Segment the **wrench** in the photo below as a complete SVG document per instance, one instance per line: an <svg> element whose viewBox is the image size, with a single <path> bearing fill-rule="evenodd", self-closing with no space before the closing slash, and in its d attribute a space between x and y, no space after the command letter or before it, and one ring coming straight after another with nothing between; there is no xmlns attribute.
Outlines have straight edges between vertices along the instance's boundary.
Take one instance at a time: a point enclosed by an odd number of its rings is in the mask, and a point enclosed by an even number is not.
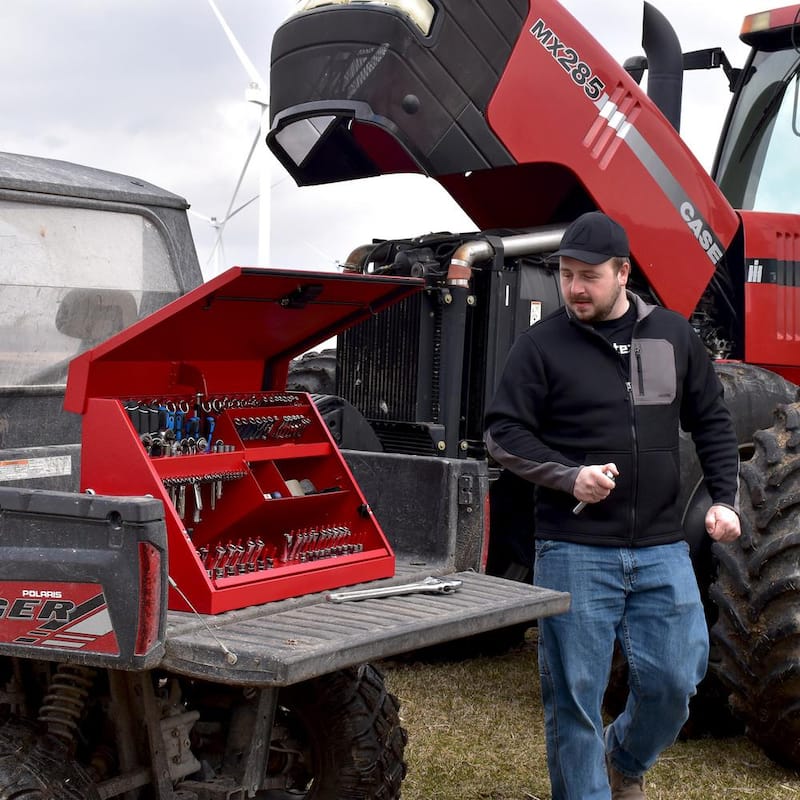
<svg viewBox="0 0 800 800"><path fill-rule="evenodd" d="M421 581L413 583L369 589L330 593L325 596L327 600L335 603L416 593L427 593L450 594L456 591L463 583L459 580L444 580L433 577L428 577Z"/></svg>

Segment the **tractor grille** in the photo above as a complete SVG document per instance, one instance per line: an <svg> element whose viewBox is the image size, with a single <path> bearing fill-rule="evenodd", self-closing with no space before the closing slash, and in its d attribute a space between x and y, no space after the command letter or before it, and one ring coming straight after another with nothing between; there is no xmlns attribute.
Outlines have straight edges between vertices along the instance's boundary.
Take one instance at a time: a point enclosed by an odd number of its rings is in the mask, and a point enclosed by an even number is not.
<svg viewBox="0 0 800 800"><path fill-rule="evenodd" d="M398 422L436 422L434 409L438 406L438 369L434 366L439 349L436 344L437 314L430 314L430 302L423 292L388 308L369 320L345 331L339 338L337 357L337 392L369 419Z"/></svg>
<svg viewBox="0 0 800 800"><path fill-rule="evenodd" d="M427 456L442 455L437 450L435 442L444 439L444 430L443 426L407 423L403 422L398 423L373 421L372 426L385 452Z"/></svg>

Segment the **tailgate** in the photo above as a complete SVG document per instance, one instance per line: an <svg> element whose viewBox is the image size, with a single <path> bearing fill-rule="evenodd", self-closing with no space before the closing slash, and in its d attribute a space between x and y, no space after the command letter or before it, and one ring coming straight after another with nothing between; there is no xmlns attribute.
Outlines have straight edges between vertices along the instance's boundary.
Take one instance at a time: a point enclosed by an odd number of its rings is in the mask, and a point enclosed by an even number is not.
<svg viewBox="0 0 800 800"><path fill-rule="evenodd" d="M411 594L341 603L326 602L323 595L279 602L211 617L169 612L166 651L162 666L177 673L222 682L279 686L290 685L365 661L372 661L435 644L563 612L569 608L569 595L475 572L464 572L441 577L463 581L462 586L452 594ZM396 579L370 582L369 587L398 583Z"/></svg>

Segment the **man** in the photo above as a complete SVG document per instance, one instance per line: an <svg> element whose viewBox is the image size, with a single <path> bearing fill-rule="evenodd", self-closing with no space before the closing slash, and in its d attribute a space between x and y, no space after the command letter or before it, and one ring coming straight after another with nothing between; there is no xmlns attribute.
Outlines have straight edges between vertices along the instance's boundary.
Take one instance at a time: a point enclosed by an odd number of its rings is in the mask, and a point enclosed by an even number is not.
<svg viewBox="0 0 800 800"><path fill-rule="evenodd" d="M644 798L644 774L673 741L688 716L688 704L707 668L708 636L702 605L682 529L682 510L677 504L680 479L678 443L680 425L692 435L712 502L704 521L711 538L727 542L739 537L737 440L710 357L687 321L676 313L646 303L625 289L631 270L627 235L618 223L598 211L579 216L567 229L557 252L564 307L528 329L514 344L487 418L486 441L490 455L502 466L537 485L535 584L572 593L569 612L539 621L539 659L553 800L624 800ZM629 698L623 713L604 730L601 709L616 639L625 653L629 668Z"/></svg>

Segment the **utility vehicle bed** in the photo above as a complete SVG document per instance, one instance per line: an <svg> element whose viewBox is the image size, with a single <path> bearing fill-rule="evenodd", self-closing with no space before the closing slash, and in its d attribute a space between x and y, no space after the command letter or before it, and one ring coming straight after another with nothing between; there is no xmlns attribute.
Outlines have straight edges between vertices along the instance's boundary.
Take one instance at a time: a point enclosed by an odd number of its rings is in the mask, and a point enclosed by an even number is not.
<svg viewBox="0 0 800 800"><path fill-rule="evenodd" d="M205 679L233 683L285 686L362 662L384 658L404 652L566 611L570 595L474 572L462 572L442 577L462 581L462 586L452 594L410 594L339 603L327 602L324 593L279 601L267 605L236 610L213 616L199 616L184 612L168 612L166 650L162 665L175 672ZM369 588L417 581L420 575L398 574L394 578L370 582Z"/></svg>

